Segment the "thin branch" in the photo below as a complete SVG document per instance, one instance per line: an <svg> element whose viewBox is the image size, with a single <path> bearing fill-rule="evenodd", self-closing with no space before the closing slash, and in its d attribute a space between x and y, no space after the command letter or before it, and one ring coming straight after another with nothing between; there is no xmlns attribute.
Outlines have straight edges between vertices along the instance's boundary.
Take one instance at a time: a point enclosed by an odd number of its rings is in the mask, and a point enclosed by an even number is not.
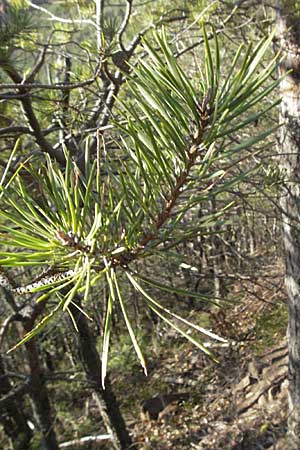
<svg viewBox="0 0 300 450"><path fill-rule="evenodd" d="M29 382L29 378L28 375L26 375L10 371L8 371L1 375L0 376L0 380L7 378L14 378L18 379Z"/></svg>
<svg viewBox="0 0 300 450"><path fill-rule="evenodd" d="M18 93L14 93L6 92L8 93L0 94L0 100L21 100L23 98L31 96L32 95L28 92L23 94Z"/></svg>
<svg viewBox="0 0 300 450"><path fill-rule="evenodd" d="M241 4L244 0L241 0L237 2L237 3L233 8L226 18L223 20L221 25L219 29L215 30L215 36L216 35L223 33L226 25L232 18ZM204 39L200 39L200 40L193 44L192 44L176 54L176 57L179 57L203 43ZM202 15L203 11L196 17L196 18L188 27L183 30L179 32L173 40L174 41L175 41L181 36L194 26ZM208 36L209 40L213 38L214 34L210 33ZM209 6L208 9L209 11Z"/></svg>
<svg viewBox="0 0 300 450"><path fill-rule="evenodd" d="M74 383L74 382L83 384L89 387L91 385L90 381L85 378L86 379L71 378L70 376L64 375L65 376L57 374L59 375L53 374L55 375L50 375L46 373L44 376L45 381L47 382L51 382L62 381L70 383Z"/></svg>
<svg viewBox="0 0 300 450"><path fill-rule="evenodd" d="M20 99L24 112L29 124L37 143L43 152L47 152L51 156L61 163L65 164L65 158L63 152L59 149L52 146L45 138L32 106L32 99L28 97L22 96L28 94L28 89L33 88L55 89L63 91L71 89L85 86L88 84L92 84L96 79L101 69L101 59L96 68L93 78L79 83L58 83L54 85L35 84L26 84L12 65L6 60L0 60L0 65L6 74L11 78L14 83L13 87L18 90L22 97ZM0 85L0 89L4 87L6 85ZM43 57L41 62L43 61Z"/></svg>
<svg viewBox="0 0 300 450"><path fill-rule="evenodd" d="M33 131L29 127L15 126L8 126L10 127L0 128L0 136L12 136L20 134L25 134L34 135ZM52 125L46 129L41 130L42 134L46 136L54 132L58 132L61 128L55 125ZM91 132L88 129L87 132ZM92 131L96 131L96 128L95 130Z"/></svg>
<svg viewBox="0 0 300 450"><path fill-rule="evenodd" d="M0 128L0 136L10 134L19 134L17 133L26 134L33 134L33 132L30 128L22 126L9 126L11 127Z"/></svg>
<svg viewBox="0 0 300 450"><path fill-rule="evenodd" d="M116 98L123 83L124 79L122 72L117 69L115 76L110 80L111 82L106 98L104 102L104 108L102 112L102 117L98 124L100 128L104 127L107 125L110 115L112 109L114 105ZM135 50L140 43L144 35L151 29L161 25L165 23L169 23L180 20L183 20L187 18L187 16L177 16L168 18L163 17L155 24L151 24L142 30L133 38L128 47L129 48L123 50L124 57L123 64L130 60ZM91 152L96 151L96 139L93 139L91 146ZM100 112L99 108L99 112L94 114L96 120ZM91 123L89 124L92 128L95 125Z"/></svg>
<svg viewBox="0 0 300 450"><path fill-rule="evenodd" d="M97 37L97 46L99 52L102 46L102 39L103 25L104 5L104 0L95 0L96 8L96 25L97 31L96 29Z"/></svg>
<svg viewBox="0 0 300 450"><path fill-rule="evenodd" d="M31 101L30 97L25 97L20 100L22 104L25 115L31 128L34 135L36 141L42 151L47 153L61 163L65 163L65 157L63 153L59 150L54 149L50 143L46 140L43 134L38 120L34 112ZM20 83L20 75L16 72L14 68L10 66L4 66L5 71L15 82ZM26 88L22 87L24 88L19 88L20 93L26 92Z"/></svg>
<svg viewBox="0 0 300 450"><path fill-rule="evenodd" d="M17 398L18 402L22 396L23 397L28 391L29 387L28 383L23 383L19 385L14 389L7 394L1 397L0 402L0 409L5 408L3 407L11 406L11 402Z"/></svg>
<svg viewBox="0 0 300 450"><path fill-rule="evenodd" d="M89 19L66 19L55 15L46 9L33 3L29 0L26 0L26 3L33 8L38 10L46 14L50 17L48 20L61 22L62 23L77 24L75 23L82 24L87 24L91 25L96 28L96 23Z"/></svg>
<svg viewBox="0 0 300 450"><path fill-rule="evenodd" d="M154 29L161 25L178 21L186 20L189 17L185 15L181 16L177 16L166 18L168 17L162 17L155 23L150 24L140 31L132 40L129 45L127 49L127 52L132 53L139 44L144 36L150 29Z"/></svg>
<svg viewBox="0 0 300 450"><path fill-rule="evenodd" d="M99 107L99 110L94 113L94 120L96 121L100 113L102 112L102 116L98 123L99 128L105 127L108 123L112 109L116 100L116 98L124 81L123 75L121 71L117 70L115 75L111 81L108 91L106 95L106 99L99 103L101 105L105 104L103 109ZM124 58L122 64L128 63L133 55L135 50L140 43L143 37L151 28L155 28L166 23L171 23L180 20L184 20L188 17L183 15L184 16L176 16L167 18L162 16L156 24L151 24L146 27L137 34L132 40L127 48L122 51ZM92 141L90 148L92 154L95 152L97 147L97 141L95 137ZM96 124L89 122L89 127L94 127Z"/></svg>
<svg viewBox="0 0 300 450"><path fill-rule="evenodd" d="M103 127L107 125L110 115L113 106L116 100L116 98L118 94L124 79L122 73L119 71L117 71L117 75L115 78L114 82L111 83L105 103L102 114L102 118L99 123L99 127Z"/></svg>
<svg viewBox="0 0 300 450"><path fill-rule="evenodd" d="M42 67L44 63L45 59L49 44L46 44L43 49L40 53L39 57L35 65L28 76L29 77L26 77L25 83L31 83L33 82L35 77Z"/></svg>
<svg viewBox="0 0 300 450"><path fill-rule="evenodd" d="M111 440L112 436L109 434L103 434L105 435L89 436L88 436L81 438L76 439L59 444L59 448L66 448L71 447L73 448L79 446L84 446L88 444L89 445L94 442L94 443L101 442L105 440Z"/></svg>
<svg viewBox="0 0 300 450"><path fill-rule="evenodd" d="M12 66L7 67L7 61L0 61L3 69L15 82L14 84L9 83L5 83L0 84L0 90L5 89L17 89L25 91L23 96L28 95L28 91L32 89L62 90L70 90L87 86L95 82L101 72L102 66L102 59L100 58L96 66L93 77L83 81L75 83L70 83L66 82L49 84L41 83L32 83L27 81L33 81L34 76L41 67L44 61L45 55L46 53L44 52L39 60L38 64L35 67L29 76L29 77L24 80L19 76L15 75L13 78L11 74L12 70ZM12 96L15 94L11 94L7 94Z"/></svg>
<svg viewBox="0 0 300 450"><path fill-rule="evenodd" d="M28 83L21 81L20 83L12 84L1 84L0 89L24 89L28 90L35 89L61 90L70 90L86 86L91 84L95 81L99 74L99 68L93 77L84 81L76 83L56 83L52 84L34 83Z"/></svg>
<svg viewBox="0 0 300 450"><path fill-rule="evenodd" d="M18 313L13 313L5 319L1 326L0 331L0 349L2 346L3 340L6 333L11 322L12 323L14 321L18 321L23 317Z"/></svg>
<svg viewBox="0 0 300 450"><path fill-rule="evenodd" d="M128 25L132 11L132 0L126 0L126 11L123 20L117 33L117 40L119 44L119 45L123 52L126 52L126 50L123 44L123 39L122 41L123 35Z"/></svg>
<svg viewBox="0 0 300 450"><path fill-rule="evenodd" d="M20 100L26 117L28 121L33 133L37 143L43 152L47 152L51 156L61 163L65 162L64 154L60 151L54 149L51 145L45 138L41 130L39 122L34 112L30 98L25 97ZM26 88L22 84L22 78L12 65L6 60L0 60L0 65L4 71L14 82L14 83L19 85L18 89L21 94L26 93Z"/></svg>

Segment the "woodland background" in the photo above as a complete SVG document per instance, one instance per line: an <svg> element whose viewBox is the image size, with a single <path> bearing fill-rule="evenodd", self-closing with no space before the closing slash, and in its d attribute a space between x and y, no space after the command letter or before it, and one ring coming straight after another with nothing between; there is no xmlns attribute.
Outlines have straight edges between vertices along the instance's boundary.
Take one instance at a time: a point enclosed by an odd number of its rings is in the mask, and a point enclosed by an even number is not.
<svg viewBox="0 0 300 450"><path fill-rule="evenodd" d="M152 285L151 291L167 308L222 337L226 342L203 340L206 347L219 360L218 364L139 302L137 293L127 290L128 314L147 362L148 376L143 374L119 307L114 310L105 391L101 383L101 349L105 323L107 288L93 290L82 307L92 321L75 308L72 312L78 331L67 312L54 319L36 336L13 352L6 354L38 321L41 313L34 293L15 301L9 289L1 289L0 364L0 448L21 450L70 448L101 449L153 449L244 450L285 448L288 418L287 348L286 335L288 320L287 295L284 285L285 253L282 236L282 205L280 201L285 174L280 164L283 151L278 146L279 132L275 130L257 145L249 146L230 162L228 174L241 180L219 195L189 209L186 220L198 224L202 217L222 213L223 220L174 247L165 259L153 256L140 262L140 269L150 276L155 273L156 281L178 289L169 294ZM96 148L99 137L104 136L107 152L115 152L117 136L114 121L124 121L119 112L118 99L125 103L132 95L126 84L126 77L141 59L148 59L141 40L146 37L155 45L152 33L164 27L167 39L184 73L197 85L197 68L204 56L204 38L201 21L206 22L209 41L213 41L212 29L219 40L222 70L225 74L240 45L256 44L261 38L269 36L276 25L278 5L272 2L249 0L208 2L204 0L165 0L25 1L10 0L0 2L0 173L4 173L13 148L20 139L11 165L14 171L30 156L42 159L45 153L61 164L65 163L63 147L82 164L86 145ZM228 135L229 143L236 145L279 124L279 105L260 118L261 109L282 97L278 87L255 105L253 113L257 117L239 131ZM16 266L8 271L17 286L25 286L39 274L34 267ZM266 66L280 48L280 39L276 33L261 65ZM21 174L25 186L34 191L30 174L24 170ZM2 228L1 239L2 251L10 251ZM299 10L298 2L285 2L286 8ZM270 84L279 77L277 69L270 77ZM106 54L101 53L105 40ZM233 207L225 208L233 200ZM190 295L181 295L185 289Z"/></svg>

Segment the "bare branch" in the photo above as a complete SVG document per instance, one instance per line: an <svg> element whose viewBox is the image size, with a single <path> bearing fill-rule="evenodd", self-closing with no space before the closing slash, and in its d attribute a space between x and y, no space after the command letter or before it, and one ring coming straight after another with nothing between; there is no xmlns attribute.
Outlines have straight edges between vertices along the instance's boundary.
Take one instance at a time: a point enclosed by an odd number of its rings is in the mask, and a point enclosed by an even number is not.
<svg viewBox="0 0 300 450"><path fill-rule="evenodd" d="M97 125L96 121L101 112L102 116L98 123L98 127L102 129L107 126L110 117L111 111L114 105L117 96L124 81L123 75L121 71L117 70L111 82L105 95L99 103L99 109L95 111L93 117L95 122L89 121L89 128L93 128ZM185 15L180 16L168 17L162 17L155 25L151 24L139 32L131 41L127 49L117 52L117 54L122 54L123 58L122 63L122 67L130 60L133 55L135 50L140 43L143 37L149 30L165 23L169 23L180 20L184 20L188 17ZM91 153L95 152L97 147L97 141L95 137L91 143ZM112 57L113 63L116 55L115 53Z"/></svg>
<svg viewBox="0 0 300 450"><path fill-rule="evenodd" d="M177 21L186 20L188 16L187 15L184 15L180 16L166 17L162 16L155 24L150 24L147 26L136 35L132 40L127 49L128 53L132 53L139 44L144 35L151 29L156 28L161 25L168 23L171 23Z"/></svg>
<svg viewBox="0 0 300 450"><path fill-rule="evenodd" d="M22 383L12 390L7 394L1 397L0 402L1 411L4 407L10 406L12 401L18 398L18 402L22 396L28 392L29 386L27 383Z"/></svg>
<svg viewBox="0 0 300 450"><path fill-rule="evenodd" d="M15 321L19 321L22 317L19 313L13 313L5 319L1 326L0 331L0 348L1 348L4 337L9 326L11 322Z"/></svg>
<svg viewBox="0 0 300 450"><path fill-rule="evenodd" d="M123 44L122 38L125 31L129 22L132 11L132 0L126 0L126 11L123 20L117 33L117 38L119 45L123 52L127 51L126 50Z"/></svg>
<svg viewBox="0 0 300 450"><path fill-rule="evenodd" d="M31 2L30 0L26 0L26 3L33 8L38 10L44 13L49 16L48 20L53 21L62 22L60 23L79 24L87 24L91 25L96 28L96 26L95 22L89 19L66 19L55 15L46 9Z"/></svg>
<svg viewBox="0 0 300 450"><path fill-rule="evenodd" d="M234 15L240 4L236 4L228 16L223 20L221 25L214 33L217 35L224 32L225 26L231 19ZM176 54L176 57L179 57L202 44L204 42L203 38L185 48L181 51ZM203 10L196 18L193 22L193 23L183 30L179 32L173 40L174 41L179 40L177 39L189 30L198 22L199 18L203 15ZM213 38L214 34L210 33L208 36L209 40Z"/></svg>
<svg viewBox="0 0 300 450"><path fill-rule="evenodd" d="M103 29L103 24L104 4L104 0L95 0L96 8L96 18L97 38L97 42L98 52L101 48L102 44L102 39L101 37Z"/></svg>
<svg viewBox="0 0 300 450"><path fill-rule="evenodd" d="M47 153L54 158L59 162L63 164L65 163L65 158L64 154L60 150L54 149L51 145L45 138L43 134L38 120L33 109L31 99L28 97L23 97L20 99L23 109L24 113L26 117L36 141L42 151ZM22 86L22 78L13 66L6 60L0 60L0 65L4 71L18 86L19 92L22 94L26 93L26 87Z"/></svg>
<svg viewBox="0 0 300 450"><path fill-rule="evenodd" d="M6 372L0 375L0 380L2 380L6 378L13 378L25 381L29 381L28 379L28 375L26 375L19 373L10 371L6 371Z"/></svg>
<svg viewBox="0 0 300 450"><path fill-rule="evenodd" d="M6 92L8 93L0 94L0 100L10 100L15 99L20 100L25 97L27 97L31 95L29 92L23 94L10 92Z"/></svg>
<svg viewBox="0 0 300 450"><path fill-rule="evenodd" d="M112 436L109 434L105 434L103 435L91 436L87 436L82 438L76 439L59 444L59 448L66 448L71 447L73 448L79 446L84 446L88 444L90 445L91 443L95 442L95 443L104 441L105 440L111 440Z"/></svg>
<svg viewBox="0 0 300 450"><path fill-rule="evenodd" d="M11 127L0 128L0 137L1 135L14 134L20 134L18 133L25 134L33 134L32 130L30 128L22 126L9 126Z"/></svg>
<svg viewBox="0 0 300 450"><path fill-rule="evenodd" d="M30 73L26 79L25 83L31 83L33 82L36 75L42 67L44 63L46 54L47 53L48 45L46 45L41 52L39 57L35 65Z"/></svg>
<svg viewBox="0 0 300 450"><path fill-rule="evenodd" d="M91 78L81 82L75 83L56 83L52 84L34 83L28 83L21 81L20 83L12 84L1 84L0 89L24 89L28 90L35 89L61 90L70 90L86 86L91 84L95 81L99 74L99 70L97 70L97 73Z"/></svg>

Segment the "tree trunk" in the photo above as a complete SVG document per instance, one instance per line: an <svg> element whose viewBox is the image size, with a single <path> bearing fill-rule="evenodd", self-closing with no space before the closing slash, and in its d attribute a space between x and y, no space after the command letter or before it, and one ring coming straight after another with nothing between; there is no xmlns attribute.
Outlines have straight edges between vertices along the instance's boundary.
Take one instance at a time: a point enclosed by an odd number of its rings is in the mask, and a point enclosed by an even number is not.
<svg viewBox="0 0 300 450"><path fill-rule="evenodd" d="M30 441L32 437L32 432L27 423L27 419L23 411L24 405L22 399L17 397L12 399L5 405L0 407L0 421L3 426L5 432L10 439L12 445L14 450L29 450L30 446ZM0 353L0 375L1 379L0 386L0 395L2 399L8 394L12 393L12 386L6 374L5 366Z"/></svg>
<svg viewBox="0 0 300 450"><path fill-rule="evenodd" d="M28 386L28 392L31 398L35 415L42 434L42 439L41 448L48 450L59 450L59 447L53 425L53 419L50 401L45 383L43 369L40 363L40 357L36 338L33 338L25 343L27 360L26 361L29 381ZM23 337L24 333L31 331L35 324L36 319L41 315L47 302L43 302L35 304L32 298L32 303L28 301L27 308L22 310L22 316L20 313L16 327L20 334L20 337ZM15 313L17 313L17 305L11 292L5 289L5 296L8 303ZM18 401L22 407L22 403L19 396ZM19 450L26 450L27 447L25 446ZM13 279L12 281L13 287L15 287ZM2 369L0 366L0 375ZM3 386L1 386L0 391L2 390Z"/></svg>
<svg viewBox="0 0 300 450"><path fill-rule="evenodd" d="M34 411L40 427L43 438L43 448L46 450L59 450L59 447L53 425L54 425L49 397L48 396L48 392L45 384L43 371L40 365L39 356L37 346L36 338L33 338L25 344L27 352L30 371L30 395L32 399L34 407Z"/></svg>
<svg viewBox="0 0 300 450"><path fill-rule="evenodd" d="M105 389L102 388L101 381L101 360L97 351L94 339L86 318L77 308L71 305L70 308L78 327L78 337L80 354L83 362L84 368L88 378L92 383L94 390L94 397L98 406L107 431L112 437L112 444L116 450L136 450L136 446L133 444L122 415L116 398L114 394L108 377L106 377L105 385Z"/></svg>
<svg viewBox="0 0 300 450"><path fill-rule="evenodd" d="M281 155L281 168L285 170L286 174L281 200L281 205L283 212L283 233L286 261L286 285L288 296L289 318L287 333L288 337L289 359L289 402L288 435L290 443L290 450L300 449L300 288L299 284L300 280L300 149L300 11L294 0L282 0L279 5L277 16L281 45L286 57L280 67L281 75L291 69L291 74L285 76L280 85L282 99L280 118L283 125L280 131L279 143Z"/></svg>
<svg viewBox="0 0 300 450"><path fill-rule="evenodd" d="M28 367L29 365L30 386L29 393L32 400L35 415L42 434L42 448L46 450L59 450L59 446L57 440L54 428L54 422L51 405L47 388L45 384L44 373L43 369L40 363L40 358L36 336L34 337L24 344L26 348ZM31 331L35 324L36 319L41 315L45 307L45 302L36 304L31 308L31 304L28 304L28 315L25 315L25 310L24 312L23 325L25 333Z"/></svg>

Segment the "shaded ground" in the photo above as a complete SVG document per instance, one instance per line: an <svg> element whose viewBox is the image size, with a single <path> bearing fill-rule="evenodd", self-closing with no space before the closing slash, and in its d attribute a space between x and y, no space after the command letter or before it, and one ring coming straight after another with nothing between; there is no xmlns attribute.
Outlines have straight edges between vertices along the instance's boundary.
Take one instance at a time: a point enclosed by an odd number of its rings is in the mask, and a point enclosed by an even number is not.
<svg viewBox="0 0 300 450"><path fill-rule="evenodd" d="M285 333L287 315L284 303L284 293L280 289L282 279L279 268L269 266L268 275L257 284L245 278L238 288L247 293L236 307L228 309L225 313L215 313L211 318L214 331L228 338L229 344L215 345L212 349L220 361L219 366L209 360L199 351L176 337L164 335L165 348L153 357L153 366L147 379L142 378L135 373L125 376L129 395L123 407L128 411L127 417L133 428L134 437L141 450L155 449L162 450L176 449L183 450L256 450L287 449L284 443L287 413L287 357ZM145 400L151 405L160 403L160 408L155 421L152 411L145 409ZM130 392L131 382L134 382L135 392ZM140 391L137 395L137 380L140 386Z"/></svg>

